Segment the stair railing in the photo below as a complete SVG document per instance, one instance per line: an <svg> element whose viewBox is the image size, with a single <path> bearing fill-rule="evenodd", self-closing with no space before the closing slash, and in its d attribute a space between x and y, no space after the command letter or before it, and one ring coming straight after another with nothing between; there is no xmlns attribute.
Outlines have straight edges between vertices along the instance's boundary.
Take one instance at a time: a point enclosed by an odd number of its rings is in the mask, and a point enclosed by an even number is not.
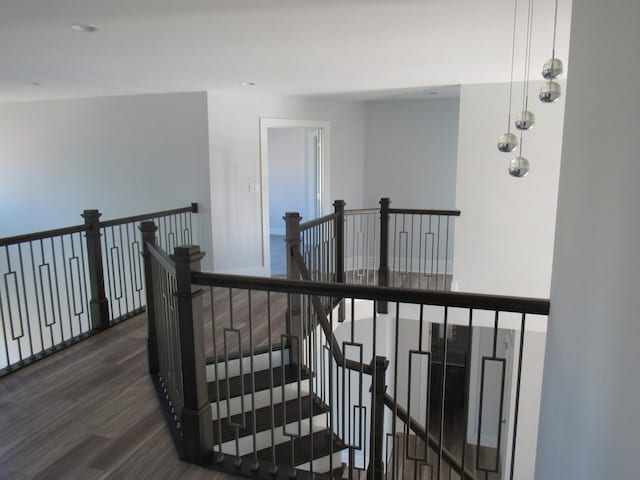
<svg viewBox="0 0 640 480"><path fill-rule="evenodd" d="M4 375L45 357L145 310L145 295L143 289L142 261L140 254L142 247L136 227L138 221L152 219L158 224L159 243L166 248L192 241L192 213L197 213L197 203L187 207L100 222L102 214L97 210L85 210L82 215L84 224L0 239L0 375Z"/></svg>
<svg viewBox="0 0 640 480"><path fill-rule="evenodd" d="M442 438L439 442L431 435L395 401L393 397L386 393L387 387L385 381L386 371L390 362L383 356L377 356L368 364L347 359L334 333L331 320L327 318L325 308L318 296L313 295L309 299L313 308L324 337L323 342L331 346L330 351L337 367L371 375L371 406L370 443L373 447L370 452L371 458L367 471L369 477L376 480L383 478L384 466L383 444L385 440L383 422L385 407L391 411L402 421L406 424L408 430L412 431L431 448L440 450L440 458L447 462L449 468L459 474L464 480L475 478L473 474L463 468L457 459L446 449L442 447ZM302 280L313 281L307 269L303 258L296 246L293 246L293 259ZM332 403L330 397L327 402ZM395 437L391 440L395 444Z"/></svg>
<svg viewBox="0 0 640 480"><path fill-rule="evenodd" d="M149 370L161 400L164 404L170 427L181 458L194 463L199 463L212 454L213 437L211 407L209 403L207 385L202 296L200 289L190 282L192 273L200 271L200 263L204 255L199 246L187 245L174 247L174 254L170 257L156 243L156 232L158 228L153 221L143 221L140 226L144 245L143 250L145 279L148 309L148 333L147 337Z"/></svg>
<svg viewBox="0 0 640 480"><path fill-rule="evenodd" d="M297 367L302 366L302 376L311 379L312 392L329 408L328 428L336 437L332 444L332 454L345 449L349 458L348 473L353 479L359 469L368 479L403 478L405 462L421 469L426 464L434 471L455 472L465 479L480 478L490 473L507 472L514 478L520 384L526 324L548 314L549 304L547 300L462 293L381 287L192 272L191 283L219 292L222 297L215 300L218 310L228 304L226 315L248 306L249 318L258 314L258 297L268 303L259 310L273 316L277 303L284 299L283 310L292 296L301 296L301 314L293 320L300 323L299 336L285 335L290 349L299 349ZM464 327L481 336L491 335L487 352L482 351L478 418L470 417L470 401L466 395L463 406L457 407L448 398L452 368L459 368L452 351L436 359L436 337L428 344L429 325L438 325L444 333L454 329L451 339L448 333L443 334L444 347L454 349L456 329ZM502 418L505 413L502 398L492 398L496 392L507 393L504 374L508 360L498 346L504 328L520 332L520 342L513 358L513 368L518 380L514 386L515 416L508 439L502 428ZM250 472L257 478L267 478L277 457L262 458L255 471L249 469L254 463L239 457L220 455L220 462L213 467L223 471ZM475 459L467 454L469 449L467 425L476 428L479 437L491 428L497 431L496 457L488 459L479 455L481 441L474 445ZM447 445L446 419L455 414L465 426L464 434L454 440L459 452L454 454ZM337 308L325 314L323 303L314 298L322 299L339 297L345 299L347 317L343 323L336 322ZM465 388L469 389L470 359L471 350L466 350L467 359L460 360L466 373L463 377ZM386 315L377 314L375 301L387 301L393 313ZM512 456L502 461L499 452L508 442L512 447ZM292 449L299 434L297 426L289 435ZM429 447L414 452L416 440L423 440ZM471 348L470 336L465 338L465 348ZM252 413L252 402L248 402L245 413ZM368 400L362 393L368 389L372 393ZM254 387L249 387L244 394L254 394ZM296 467L292 463L288 469L293 472ZM303 278L309 274L302 268Z"/></svg>

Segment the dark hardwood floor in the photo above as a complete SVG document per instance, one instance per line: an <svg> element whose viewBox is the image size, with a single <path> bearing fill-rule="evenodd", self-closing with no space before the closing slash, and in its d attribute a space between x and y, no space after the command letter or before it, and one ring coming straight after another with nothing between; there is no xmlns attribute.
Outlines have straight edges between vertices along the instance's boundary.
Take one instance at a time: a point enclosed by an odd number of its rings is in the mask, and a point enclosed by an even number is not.
<svg viewBox="0 0 640 480"><path fill-rule="evenodd" d="M141 315L30 366L0 379L0 478L16 480L39 479L210 479L223 480L235 478L182 462L178 458L147 370L145 341L146 317Z"/></svg>

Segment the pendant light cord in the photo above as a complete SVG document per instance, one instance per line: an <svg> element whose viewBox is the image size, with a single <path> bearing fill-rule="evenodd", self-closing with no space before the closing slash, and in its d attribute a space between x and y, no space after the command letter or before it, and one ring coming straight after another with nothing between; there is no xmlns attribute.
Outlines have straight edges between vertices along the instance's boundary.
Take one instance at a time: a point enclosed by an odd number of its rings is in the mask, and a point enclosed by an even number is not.
<svg viewBox="0 0 640 480"><path fill-rule="evenodd" d="M525 56L525 69L523 95L523 114L528 108L529 86L530 67L531 55L532 33L534 0L529 0L528 6L527 29L526 51Z"/></svg>
<svg viewBox="0 0 640 480"><path fill-rule="evenodd" d="M555 2L554 22L553 33L552 55L552 68L555 58L556 34L557 30L558 7L558 5L559 1L557 0Z"/></svg>
<svg viewBox="0 0 640 480"><path fill-rule="evenodd" d="M508 129L507 133L511 133L511 119L512 103L513 81L514 73L515 51L516 28L518 0L514 0L513 22L512 43L511 67L510 78L509 98L508 115Z"/></svg>

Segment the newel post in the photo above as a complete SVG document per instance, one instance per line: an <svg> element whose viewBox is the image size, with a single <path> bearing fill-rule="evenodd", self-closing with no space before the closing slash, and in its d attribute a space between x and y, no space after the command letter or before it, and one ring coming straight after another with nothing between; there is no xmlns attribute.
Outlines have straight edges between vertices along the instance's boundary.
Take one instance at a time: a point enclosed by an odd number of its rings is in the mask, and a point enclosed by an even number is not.
<svg viewBox="0 0 640 480"><path fill-rule="evenodd" d="M146 300L146 309L148 330L147 331L147 347L148 365L149 373L153 375L157 374L159 370L159 362L157 340L157 333L155 313L154 289L150 253L148 243L155 244L155 236L158 229L154 221L142 221L138 228L141 232L143 249L142 254L143 258Z"/></svg>
<svg viewBox="0 0 640 480"><path fill-rule="evenodd" d="M294 251L299 249L301 244L300 225L302 218L298 212L286 212L284 218L286 226L286 237L285 235L286 250L287 279L294 280L300 280L301 276L294 257ZM302 334L300 322L301 308L301 299L300 295L290 295L289 307L286 316L286 333L291 337L297 337L300 341ZM294 351L293 345L290 345L290 357L292 363L297 363L298 359L298 352Z"/></svg>
<svg viewBox="0 0 640 480"><path fill-rule="evenodd" d="M372 396L372 403L373 411L371 416L370 435L370 452L369 465L367 471L367 480L382 480L384 477L385 465L385 460L383 452L383 445L385 436L384 429L384 418L385 406L384 399L386 391L386 371L389 363L385 356L376 356L371 366L373 373L371 392Z"/></svg>
<svg viewBox="0 0 640 480"><path fill-rule="evenodd" d="M175 248L172 257L176 265L176 292L179 324L184 406L181 415L184 459L190 462L197 463L210 453L213 443L212 415L208 397L206 375L206 360L204 350L204 328L201 290L191 283L191 272L201 270L201 260L205 254L198 245L186 245Z"/></svg>
<svg viewBox="0 0 640 480"><path fill-rule="evenodd" d="M92 329L102 330L110 327L109 305L106 297L105 290L103 267L102 250L100 243L100 220L101 213L95 209L90 209L83 212L82 216L87 227L86 235L87 255L90 282L91 298L90 302L91 324Z"/></svg>
<svg viewBox="0 0 640 480"><path fill-rule="evenodd" d="M389 241L389 208L391 200L385 197L380 199L380 253L378 277L378 282L379 286L389 286L389 265L388 261ZM387 301L379 301L377 304L377 313L388 313Z"/></svg>
<svg viewBox="0 0 640 480"><path fill-rule="evenodd" d="M334 203L334 210L337 215L334 225L335 240L336 244L335 261L335 282L340 283L345 283L344 236L344 229L345 221L344 212L346 204L344 200L336 200ZM345 321L345 309L343 299L339 298L338 319L339 323Z"/></svg>
<svg viewBox="0 0 640 480"><path fill-rule="evenodd" d="M336 200L333 205L335 213L338 214L334 226L336 243L335 270L336 275L335 280L338 283L344 283L345 279L344 254L344 210L346 204L344 200Z"/></svg>

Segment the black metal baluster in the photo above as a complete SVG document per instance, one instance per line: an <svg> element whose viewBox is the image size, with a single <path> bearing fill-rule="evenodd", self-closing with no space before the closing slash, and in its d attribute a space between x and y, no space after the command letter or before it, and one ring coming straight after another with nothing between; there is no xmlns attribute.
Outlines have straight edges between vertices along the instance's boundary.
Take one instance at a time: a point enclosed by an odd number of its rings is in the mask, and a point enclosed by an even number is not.
<svg viewBox="0 0 640 480"><path fill-rule="evenodd" d="M36 309L38 316L38 328L40 340L40 354L44 351L45 347L42 329L42 318L40 308L40 302L37 285L38 281L36 276L35 265L35 260L33 250L33 242L31 241L29 242L30 248L30 255L33 278L34 289L36 300Z"/></svg>
<svg viewBox="0 0 640 480"><path fill-rule="evenodd" d="M38 265L38 278L40 286L40 290L42 302L40 306L42 307L42 313L44 320L44 325L45 329L50 326L48 321L47 308L47 304L45 292L45 286L43 280L42 271L42 267L45 263L44 254L43 244L43 240L39 238L38 242L40 246L40 265ZM43 352L41 353L45 354L48 347L47 348L43 342L42 348ZM51 334L51 330L49 327L49 332L50 336L51 344L53 344L53 339ZM43 332L43 338L46 337L46 333Z"/></svg>
<svg viewBox="0 0 640 480"><path fill-rule="evenodd" d="M55 253L54 237L50 237L53 267L53 281L51 281L51 274L49 270L51 302L57 304L58 310L58 322L54 322L54 323L59 323L60 331L60 342L52 342L52 348L56 349L59 344L64 345L64 334L62 325L63 323L60 301L59 288L59 280L57 270L56 254ZM52 305L52 311L55 321L55 306ZM53 292L53 287L55 287L56 293L54 301ZM53 334L53 323L50 329Z"/></svg>
<svg viewBox="0 0 640 480"><path fill-rule="evenodd" d="M461 478L464 480L465 468L466 446L466 441L468 433L469 411L470 380L471 374L470 370L471 366L472 343L473 339L473 309L469 309L468 330L468 336L467 349L465 359L465 386L464 415L464 422L462 444L462 450L461 467L462 471Z"/></svg>
<svg viewBox="0 0 640 480"><path fill-rule="evenodd" d="M23 243L19 243L17 247L21 281L22 285L24 301L24 309L26 322L23 323L22 318L22 314L20 313L21 320L20 323L22 331L22 335L24 335L24 323L26 323L28 335L28 339L30 351L30 357L32 360L35 356L33 345L33 339L31 327L31 320L27 289L26 286L26 278L22 252ZM20 361L23 361L22 355L20 355ZM18 303L19 308L21 308L20 301ZM19 342L19 346L21 346L21 342ZM17 282L16 284L16 290L17 288Z"/></svg>
<svg viewBox="0 0 640 480"><path fill-rule="evenodd" d="M446 287L448 271L449 251L449 229L450 217L446 217L446 232L445 255L445 265L443 285L443 290L447 290L447 285Z"/></svg>
<svg viewBox="0 0 640 480"><path fill-rule="evenodd" d="M330 336L329 341L330 354L329 356L329 395L330 403L329 407L330 423L330 451L329 464L330 466L329 471L332 476L334 469L333 461L334 445L333 441L334 435L334 406L337 406L337 397L334 401L333 364L333 354L335 350L334 339L335 341L335 335L333 335L333 310L331 310L329 314L329 332Z"/></svg>
<svg viewBox="0 0 640 480"><path fill-rule="evenodd" d="M522 313L519 351L518 356L518 364L516 388L516 395L514 411L514 421L512 441L511 463L509 480L514 480L515 463L516 453L517 434L519 410L521 382L522 366L523 355L526 326L525 324L526 320L526 314Z"/></svg>
<svg viewBox="0 0 640 480"><path fill-rule="evenodd" d="M64 235L60 239L63 262L63 270L64 276L66 297L67 303L67 309L69 322L70 334L70 338L74 338L73 330L73 326L71 310L71 302L67 268L67 260L64 243ZM72 290L71 295L73 296L75 292ZM71 263L69 263L69 267L71 270ZM69 262L72 260L68 258ZM74 308L75 306L75 299L74 301Z"/></svg>
<svg viewBox="0 0 640 480"><path fill-rule="evenodd" d="M437 289L439 274L440 270L439 269L440 250L441 224L441 216L437 215L437 242L436 249L437 247L436 256L436 274L435 278L436 282L436 287ZM440 469L438 472L438 480L439 480L440 476Z"/></svg>
<svg viewBox="0 0 640 480"><path fill-rule="evenodd" d="M129 275L126 277L129 279L128 283L130 284L132 308L129 314L133 313L136 309L135 294L135 280L134 261L135 261L133 257L134 253L133 246L130 237L129 224L125 224L126 240L127 249L127 253L129 268ZM123 250L124 252L124 245Z"/></svg>
<svg viewBox="0 0 640 480"><path fill-rule="evenodd" d="M244 372L242 358L242 346L240 329L234 329L233 298L233 288L228 288L229 304L229 321L230 327L224 330L224 344L225 366L225 372L227 392L227 406L228 424L235 429L235 443L236 453L234 463L234 467L239 468L242 464L242 459L239 453L239 432L240 428L245 428L245 409ZM232 333L237 335L238 341L239 375L241 380L239 383L240 385L241 423L234 423L232 420L231 397L230 393L231 391L229 367L229 352L227 338L227 333Z"/></svg>
<svg viewBox="0 0 640 480"><path fill-rule="evenodd" d="M259 468L259 464L257 456L256 424L256 422L255 378L254 357L253 328L252 296L252 290L247 290L248 294L249 326L249 340L250 358L251 380L251 392L252 414L252 429L253 449L254 461L251 468L255 473ZM241 362L244 360L240 356L239 361Z"/></svg>
<svg viewBox="0 0 640 480"><path fill-rule="evenodd" d="M267 290L267 314L269 359L269 373L270 387L269 391L270 399L271 429L271 456L272 458L270 472L271 475L277 475L278 469L276 460L275 439L275 421L274 390L273 358L272 328L271 307L271 292ZM281 362L283 362L284 358L281 358Z"/></svg>
<svg viewBox="0 0 640 480"><path fill-rule="evenodd" d="M312 353L313 351L313 330L312 319L311 300L309 296L303 297L303 301L306 301L306 309L304 308L300 311L305 312L306 320L305 324L307 329L305 335L307 342L307 369L309 389L309 409L310 413L309 418L309 432L311 444L310 447L310 451L313 452L313 438L314 430L313 426L314 418L314 393L313 382L314 374ZM314 473L313 466L313 455L311 455L309 473L312 478Z"/></svg>
<svg viewBox="0 0 640 480"><path fill-rule="evenodd" d="M78 321L81 326L81 315L86 312L87 328L87 332L91 329L90 306L89 292L91 288L87 288L87 271L86 263L87 255L85 255L85 248L81 233L78 233L78 241L80 245L80 260L77 261L82 268L82 274L80 277L80 268L79 266L78 271L80 290L80 301L84 293L85 302L82 309L78 315ZM73 234L71 234L72 245L73 247ZM104 309L108 312L108 306ZM109 316L107 313L107 319Z"/></svg>
<svg viewBox="0 0 640 480"><path fill-rule="evenodd" d="M122 228L122 224L118 225L119 235L119 245L118 250L119 268L121 279L120 286L121 290L121 294L124 299L125 307L125 311L124 315L126 316L133 308L130 309L129 306L128 296L126 290L127 276L125 270L125 259L124 261L125 249L123 239Z"/></svg>
<svg viewBox="0 0 640 480"><path fill-rule="evenodd" d="M11 265L8 245L6 248L6 255L8 267L8 272L4 274L5 291L7 299L7 304L10 328L13 341L17 341L18 351L18 358L20 362L23 360L20 338L23 334L22 330L23 330L22 318L17 278L17 272L14 272ZM7 280L8 276L14 274L14 279L18 312L18 316L20 320L21 330L21 336L16 336L15 331L13 317L13 311L11 308L11 297L9 291L8 281ZM25 304L29 303L25 299ZM6 364L11 365L9 361ZM26 296L26 288L24 292Z"/></svg>
<svg viewBox="0 0 640 480"><path fill-rule="evenodd" d="M394 347L394 380L393 395L395 400L392 418L393 451L392 458L393 463L392 480L396 480L397 476L397 461L398 455L396 447L395 449L396 441L398 406L397 400L398 396L398 368L399 364L398 360L399 356L399 330L400 326L399 317L399 308L400 304L398 301L396 304L395 318Z"/></svg>
<svg viewBox="0 0 640 480"><path fill-rule="evenodd" d="M216 393L216 418L218 442L218 452L215 457L216 463L223 463L225 458L222 447L222 421L220 405L220 387L219 360L216 330L215 309L215 303L214 288L210 286L211 310L211 319L214 367L214 382Z"/></svg>
<svg viewBox="0 0 640 480"><path fill-rule="evenodd" d="M5 352L6 362L6 368L9 369L11 365L11 362L9 356L9 351L7 337L7 332L5 320L5 316L2 297L2 290L0 287L0 317L2 322L3 334L3 340ZM8 293L7 291L7 303L9 302ZM8 247L3 247L7 250L8 250Z"/></svg>
<svg viewBox="0 0 640 480"><path fill-rule="evenodd" d="M448 339L447 331L448 327L448 307L444 306L443 343L442 377L441 388L440 422L439 441L438 468L437 475L437 479L440 480L441 474L441 465L443 457L443 452L444 448L443 443L444 434L445 414L446 383L447 371Z"/></svg>

